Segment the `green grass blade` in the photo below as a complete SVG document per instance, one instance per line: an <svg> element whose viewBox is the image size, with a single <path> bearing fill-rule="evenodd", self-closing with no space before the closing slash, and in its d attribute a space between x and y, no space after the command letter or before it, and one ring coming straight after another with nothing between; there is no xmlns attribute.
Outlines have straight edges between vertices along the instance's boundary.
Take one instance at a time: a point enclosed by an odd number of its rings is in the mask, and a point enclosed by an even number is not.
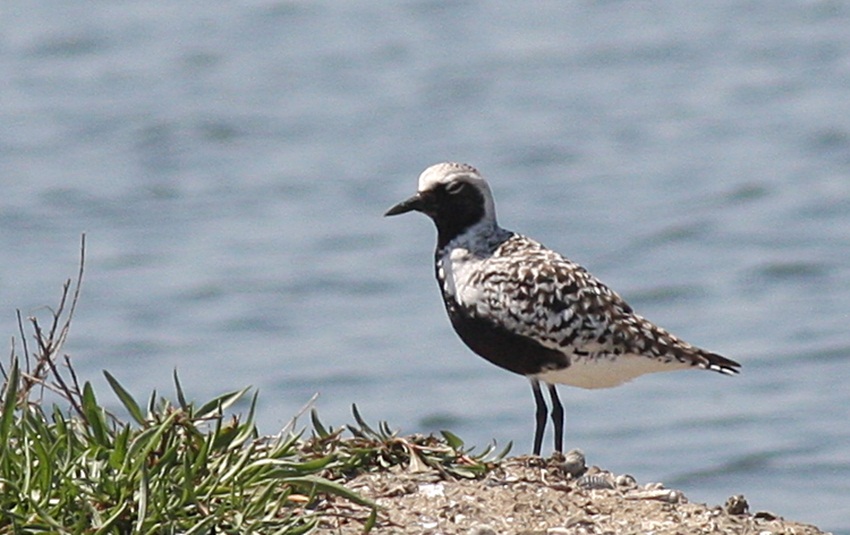
<svg viewBox="0 0 850 535"><path fill-rule="evenodd" d="M141 471L141 475L139 487L138 508L138 515L135 529L136 533L142 533L147 517L147 513L149 489L148 471L142 464Z"/></svg>
<svg viewBox="0 0 850 535"><path fill-rule="evenodd" d="M90 382L86 382L83 387L82 406L91 435L99 446L110 446L105 418L103 409L97 403L93 388Z"/></svg>
<svg viewBox="0 0 850 535"><path fill-rule="evenodd" d="M206 403L195 412L194 417L200 419L213 417L229 407L245 395L252 387L248 386L240 390L227 393L219 396Z"/></svg>
<svg viewBox="0 0 850 535"><path fill-rule="evenodd" d="M499 461L505 458L509 453L513 446L513 442L509 441L505 448L495 457L495 460Z"/></svg>
<svg viewBox="0 0 850 535"><path fill-rule="evenodd" d="M183 410L189 410L189 405L186 400L183 389L178 376L177 370L175 367L173 375L178 402Z"/></svg>
<svg viewBox="0 0 850 535"><path fill-rule="evenodd" d="M441 430L440 432L443 437L451 448L457 452L461 452L464 445L464 443L462 439L453 433L447 430Z"/></svg>
<svg viewBox="0 0 850 535"><path fill-rule="evenodd" d="M368 533L372 531L376 524L377 518L377 508L372 508L372 509L363 527L363 533Z"/></svg>
<svg viewBox="0 0 850 535"><path fill-rule="evenodd" d="M358 504L374 508L379 507L375 503L361 496L355 492L340 484L318 476L310 475L286 478L284 481L295 486L306 487L310 490L322 492L339 496Z"/></svg>
<svg viewBox="0 0 850 535"><path fill-rule="evenodd" d="M99 528L95 531L95 535L103 535L115 532L114 528L114 524L123 516L130 505L130 502L124 502L119 506L111 516L107 518Z"/></svg>
<svg viewBox="0 0 850 535"><path fill-rule="evenodd" d="M311 419L313 427L317 435L320 439L324 439L328 437L329 433L319 419L317 410L314 407L311 411Z"/></svg>
<svg viewBox="0 0 850 535"><path fill-rule="evenodd" d="M18 390L20 378L20 372L18 358L13 358L12 365L4 390L2 397L2 413L0 413L0 447L5 449L9 443L8 441L14 420L14 415L17 404Z"/></svg>
<svg viewBox="0 0 850 535"><path fill-rule="evenodd" d="M133 397L123 387L107 370L102 370L109 384L130 415L138 424L143 426L145 423L145 419L140 407Z"/></svg>
<svg viewBox="0 0 850 535"><path fill-rule="evenodd" d="M238 445L240 446L252 438L256 439L258 434L254 424L256 404L257 402L259 391L255 391L251 403L248 414L244 422L239 425L238 432L234 437L232 442L232 446Z"/></svg>
<svg viewBox="0 0 850 535"><path fill-rule="evenodd" d="M365 422L356 406L356 404L352 404L352 412L356 422L360 427L361 432L374 438L378 438L380 435L377 433Z"/></svg>
<svg viewBox="0 0 850 535"><path fill-rule="evenodd" d="M145 430L135 437L131 444L129 449L128 458L133 465L130 471L135 472L141 469L147 461L151 452L155 447L159 447L162 437L172 426L174 421L184 414L178 411L174 411L162 422L156 427L150 428Z"/></svg>
<svg viewBox="0 0 850 535"><path fill-rule="evenodd" d="M149 399L148 406L147 411L148 409L148 415L151 416L156 413L155 412L155 411L157 396L156 390L153 390Z"/></svg>

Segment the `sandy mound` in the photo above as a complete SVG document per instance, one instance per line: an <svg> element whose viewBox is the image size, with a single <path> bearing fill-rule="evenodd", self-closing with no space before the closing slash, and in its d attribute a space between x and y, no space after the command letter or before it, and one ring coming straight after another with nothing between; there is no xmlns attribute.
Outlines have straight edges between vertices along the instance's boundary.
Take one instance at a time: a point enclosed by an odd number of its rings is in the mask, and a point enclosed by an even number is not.
<svg viewBox="0 0 850 535"><path fill-rule="evenodd" d="M631 476L613 474L595 467L585 468L583 454L573 451L565 457L543 459L536 457L518 457L505 460L481 479L459 479L437 470L427 469L416 471L399 469L358 475L343 484L382 506L374 522L373 533L408 533L489 535L502 534L675 534L698 533L760 534L823 534L813 526L788 521L766 512L749 513L746 501L742 496L732 496L724 506L710 506L689 502L680 491L667 489L657 482L639 486ZM363 532L365 523L369 522L369 510L341 500L324 501L319 507L329 514L319 526L320 530L343 534Z"/></svg>

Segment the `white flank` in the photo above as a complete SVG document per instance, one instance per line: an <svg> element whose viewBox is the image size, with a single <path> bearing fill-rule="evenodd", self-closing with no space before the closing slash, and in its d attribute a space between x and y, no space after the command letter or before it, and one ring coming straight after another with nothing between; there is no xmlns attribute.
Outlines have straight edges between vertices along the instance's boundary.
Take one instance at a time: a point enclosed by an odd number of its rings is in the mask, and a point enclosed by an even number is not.
<svg viewBox="0 0 850 535"><path fill-rule="evenodd" d="M542 372L533 376L546 383L551 384L562 384L589 389L608 388L620 385L644 374L685 369L693 367L692 365L674 360L668 362L654 358L643 356L626 354L614 357L588 358L573 358L571 365L567 368Z"/></svg>

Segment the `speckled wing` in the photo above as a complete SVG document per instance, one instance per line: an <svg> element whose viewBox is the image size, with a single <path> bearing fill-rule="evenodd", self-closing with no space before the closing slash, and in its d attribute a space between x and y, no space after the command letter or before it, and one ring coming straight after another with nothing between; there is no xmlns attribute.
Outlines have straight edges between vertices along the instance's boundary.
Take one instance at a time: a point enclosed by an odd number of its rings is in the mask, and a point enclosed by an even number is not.
<svg viewBox="0 0 850 535"><path fill-rule="evenodd" d="M615 320L631 313L631 309L618 295L596 279L582 267L533 240L520 235L515 235L503 242L483 264L479 275L482 280L473 282L480 288L480 298L471 312L478 316L490 318L509 331L532 338L546 347L571 353L575 350L591 352L613 350L613 329Z"/></svg>
<svg viewBox="0 0 850 535"><path fill-rule="evenodd" d="M471 313L494 320L507 330L533 339L545 347L559 350L574 357L603 360L622 355L649 357L657 364L677 368L695 366L733 374L734 362L690 345L635 313L623 299L582 267L535 241L520 235L514 235L496 248L481 270L480 299Z"/></svg>

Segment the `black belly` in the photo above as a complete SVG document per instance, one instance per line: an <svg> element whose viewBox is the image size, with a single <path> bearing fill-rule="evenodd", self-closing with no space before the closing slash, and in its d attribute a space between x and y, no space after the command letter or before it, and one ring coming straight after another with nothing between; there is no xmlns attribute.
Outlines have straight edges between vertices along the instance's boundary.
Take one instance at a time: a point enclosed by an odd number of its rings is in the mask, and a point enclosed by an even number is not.
<svg viewBox="0 0 850 535"><path fill-rule="evenodd" d="M453 326L459 336L474 352L497 366L521 375L531 375L547 370L563 369L570 365L569 359L562 352L544 347L535 340L514 333L487 320L470 316L456 309L448 311Z"/></svg>

